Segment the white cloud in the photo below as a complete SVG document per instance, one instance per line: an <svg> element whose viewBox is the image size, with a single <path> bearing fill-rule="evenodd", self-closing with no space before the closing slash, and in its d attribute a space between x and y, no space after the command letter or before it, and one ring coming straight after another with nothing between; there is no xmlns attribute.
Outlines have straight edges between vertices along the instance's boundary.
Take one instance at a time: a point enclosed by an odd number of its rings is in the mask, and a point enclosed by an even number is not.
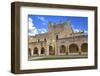
<svg viewBox="0 0 100 76"><path fill-rule="evenodd" d="M88 31L85 30L84 33L88 34Z"/></svg>
<svg viewBox="0 0 100 76"><path fill-rule="evenodd" d="M33 19L29 18L29 22L32 22L32 20Z"/></svg>
<svg viewBox="0 0 100 76"><path fill-rule="evenodd" d="M80 32L85 32L83 33L88 34L88 31L86 30L74 29L73 30L75 33Z"/></svg>
<svg viewBox="0 0 100 76"><path fill-rule="evenodd" d="M38 34L46 33L48 31L44 28L38 29L34 26L33 20L30 18L29 17L28 24L29 29L27 30L29 30L28 33L30 36L36 36L34 35Z"/></svg>
<svg viewBox="0 0 100 76"><path fill-rule="evenodd" d="M44 25L46 25L46 19L43 17L38 16L38 19L43 22L41 23Z"/></svg>
<svg viewBox="0 0 100 76"><path fill-rule="evenodd" d="M74 32L80 32L80 30L78 29L73 29Z"/></svg>
<svg viewBox="0 0 100 76"><path fill-rule="evenodd" d="M46 33L48 31L44 28L40 29L38 29L38 32L41 33Z"/></svg>
<svg viewBox="0 0 100 76"><path fill-rule="evenodd" d="M38 15L38 19L39 19L44 22L45 20L45 18L43 17L39 17Z"/></svg>
<svg viewBox="0 0 100 76"><path fill-rule="evenodd" d="M29 30L29 35L33 36L39 33L38 32L38 31L36 27L35 27L33 22L31 18L30 17L28 22Z"/></svg>

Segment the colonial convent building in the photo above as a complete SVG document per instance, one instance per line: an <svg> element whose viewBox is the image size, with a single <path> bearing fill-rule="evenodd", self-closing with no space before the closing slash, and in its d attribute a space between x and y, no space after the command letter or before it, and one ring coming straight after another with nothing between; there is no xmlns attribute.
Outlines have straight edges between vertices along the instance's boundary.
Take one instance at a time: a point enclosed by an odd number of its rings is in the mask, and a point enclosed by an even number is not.
<svg viewBox="0 0 100 76"><path fill-rule="evenodd" d="M71 26L70 21L69 23L68 21L63 23L57 24L49 23L48 26L48 32L43 34L39 34L34 36L29 36L28 39L28 55L31 56L49 56L54 55L52 56L65 55L81 55L86 54L87 56L88 50L88 35L83 32L74 32Z"/></svg>

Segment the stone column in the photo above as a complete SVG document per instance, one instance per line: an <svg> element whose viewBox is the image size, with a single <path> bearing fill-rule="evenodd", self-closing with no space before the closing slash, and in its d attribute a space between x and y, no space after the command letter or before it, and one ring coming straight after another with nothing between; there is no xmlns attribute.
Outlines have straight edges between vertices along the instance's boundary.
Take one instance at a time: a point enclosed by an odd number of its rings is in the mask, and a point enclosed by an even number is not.
<svg viewBox="0 0 100 76"><path fill-rule="evenodd" d="M79 55L81 55L82 54L81 49L81 45L77 46L79 47Z"/></svg>
<svg viewBox="0 0 100 76"><path fill-rule="evenodd" d="M41 50L42 49L38 48L38 53L39 57L41 54Z"/></svg>
<svg viewBox="0 0 100 76"><path fill-rule="evenodd" d="M34 50L32 48L31 52L31 56L35 55L33 53Z"/></svg>
<svg viewBox="0 0 100 76"><path fill-rule="evenodd" d="M57 47L56 45L54 51L55 49L55 55L57 55Z"/></svg>
<svg viewBox="0 0 100 76"><path fill-rule="evenodd" d="M58 55L60 55L60 48L59 50L60 47L58 45Z"/></svg>
<svg viewBox="0 0 100 76"><path fill-rule="evenodd" d="M66 47L66 55L70 54L69 53L69 49L67 45Z"/></svg>
<svg viewBox="0 0 100 76"><path fill-rule="evenodd" d="M69 50L69 46L67 46L68 56L70 52Z"/></svg>
<svg viewBox="0 0 100 76"><path fill-rule="evenodd" d="M56 46L56 55L60 55L58 53L58 48L60 47Z"/></svg>
<svg viewBox="0 0 100 76"><path fill-rule="evenodd" d="M49 53L49 46L48 44L46 51L46 54L48 57Z"/></svg>

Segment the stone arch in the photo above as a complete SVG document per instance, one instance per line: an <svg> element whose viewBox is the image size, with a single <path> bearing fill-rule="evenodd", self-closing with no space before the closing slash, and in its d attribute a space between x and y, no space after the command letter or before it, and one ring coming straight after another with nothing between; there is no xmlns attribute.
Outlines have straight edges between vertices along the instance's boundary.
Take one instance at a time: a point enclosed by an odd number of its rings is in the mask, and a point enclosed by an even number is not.
<svg viewBox="0 0 100 76"><path fill-rule="evenodd" d="M45 48L43 46L41 49L41 54L45 54Z"/></svg>
<svg viewBox="0 0 100 76"><path fill-rule="evenodd" d="M31 56L31 50L32 49L28 48L28 55Z"/></svg>
<svg viewBox="0 0 100 76"><path fill-rule="evenodd" d="M66 52L66 48L65 45L61 45L60 48L60 53L65 53Z"/></svg>
<svg viewBox="0 0 100 76"><path fill-rule="evenodd" d="M88 50L88 44L87 43L83 43L81 46L81 51L83 52L87 52Z"/></svg>
<svg viewBox="0 0 100 76"><path fill-rule="evenodd" d="M33 53L33 54L37 54L38 56L38 49L39 48L35 47Z"/></svg>
<svg viewBox="0 0 100 76"><path fill-rule="evenodd" d="M77 44L73 44L69 45L69 52L71 53L75 53L79 51L79 49Z"/></svg>
<svg viewBox="0 0 100 76"><path fill-rule="evenodd" d="M55 51L52 46L49 46L49 55L55 55Z"/></svg>

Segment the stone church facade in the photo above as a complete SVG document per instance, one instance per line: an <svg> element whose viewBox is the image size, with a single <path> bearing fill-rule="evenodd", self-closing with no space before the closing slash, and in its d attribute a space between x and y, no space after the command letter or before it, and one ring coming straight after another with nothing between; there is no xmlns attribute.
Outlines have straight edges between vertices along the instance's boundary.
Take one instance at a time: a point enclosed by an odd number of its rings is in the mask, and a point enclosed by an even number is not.
<svg viewBox="0 0 100 76"><path fill-rule="evenodd" d="M52 56L67 55L87 55L88 51L88 35L83 32L74 32L71 26L70 22L66 22L58 24L49 23L48 26L48 32L43 34L39 34L34 36L29 36L28 39L28 56L49 56L54 55Z"/></svg>

